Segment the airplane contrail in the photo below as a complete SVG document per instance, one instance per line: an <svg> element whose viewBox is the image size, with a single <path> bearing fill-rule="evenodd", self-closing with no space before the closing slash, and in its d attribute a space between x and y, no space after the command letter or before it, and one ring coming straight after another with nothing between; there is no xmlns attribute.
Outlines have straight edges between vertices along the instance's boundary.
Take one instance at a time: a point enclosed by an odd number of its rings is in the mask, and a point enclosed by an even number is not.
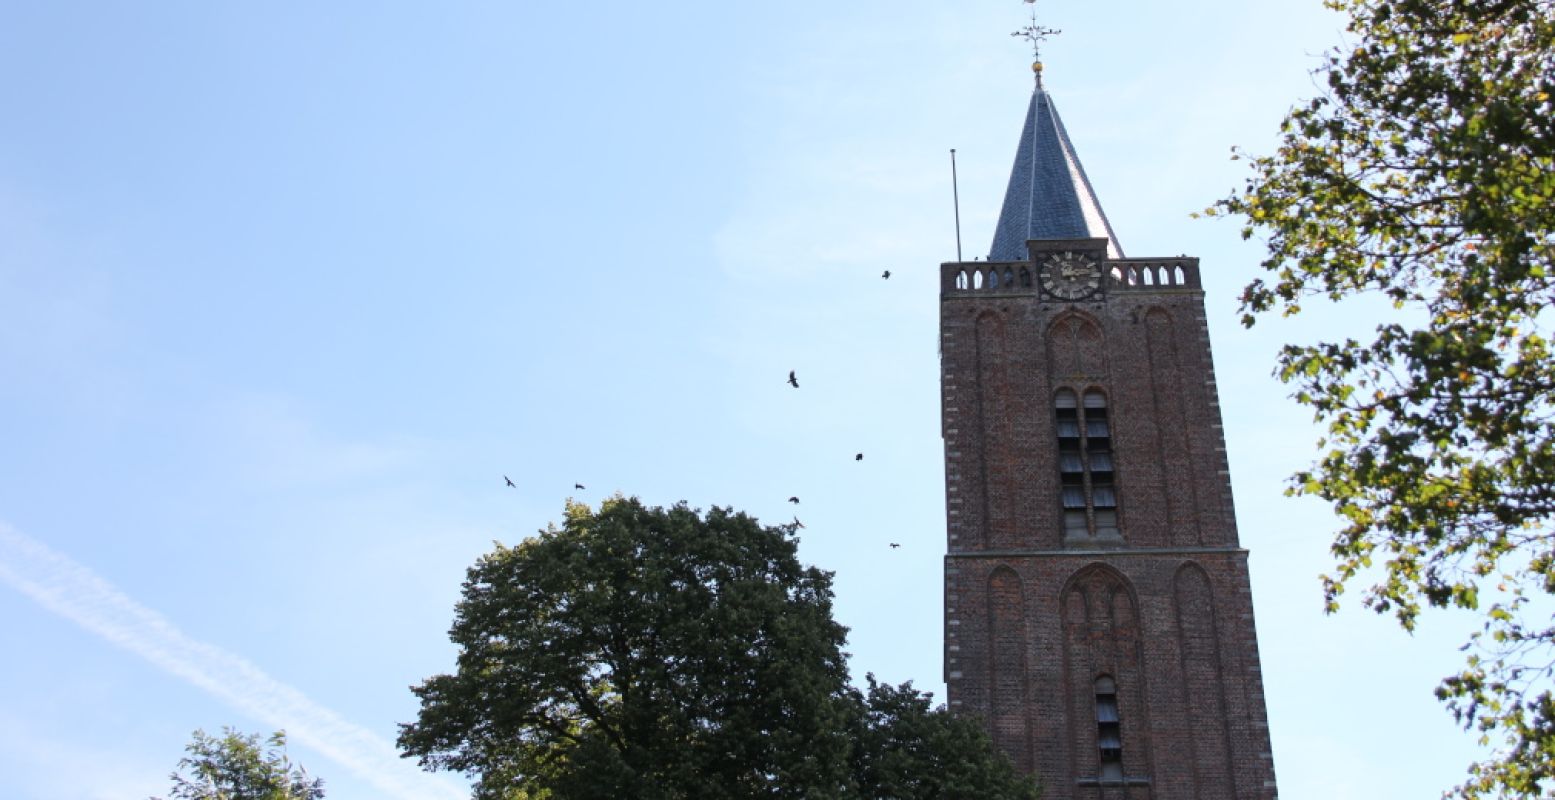
<svg viewBox="0 0 1555 800"><path fill-rule="evenodd" d="M287 730L288 737L318 752L390 796L410 800L430 798L464 799L469 793L424 772L400 758L394 744L312 700L298 690L271 677L252 662L216 646L191 639L164 616L136 602L87 567L0 522L0 579L46 608L276 728Z"/></svg>

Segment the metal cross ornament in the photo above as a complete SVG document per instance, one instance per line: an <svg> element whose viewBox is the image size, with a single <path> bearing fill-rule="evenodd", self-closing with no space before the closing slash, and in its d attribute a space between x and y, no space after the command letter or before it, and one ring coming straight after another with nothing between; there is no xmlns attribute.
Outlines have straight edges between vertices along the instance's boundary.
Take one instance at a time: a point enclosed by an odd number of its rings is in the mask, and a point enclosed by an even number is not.
<svg viewBox="0 0 1555 800"><path fill-rule="evenodd" d="M1032 7L1030 23L1022 29L1012 32L1010 36L1023 38L1030 42L1033 47L1034 59L1040 63L1040 47L1043 41L1054 35L1062 34L1061 30L1039 25L1037 21L1035 0L1024 0L1024 2Z"/></svg>

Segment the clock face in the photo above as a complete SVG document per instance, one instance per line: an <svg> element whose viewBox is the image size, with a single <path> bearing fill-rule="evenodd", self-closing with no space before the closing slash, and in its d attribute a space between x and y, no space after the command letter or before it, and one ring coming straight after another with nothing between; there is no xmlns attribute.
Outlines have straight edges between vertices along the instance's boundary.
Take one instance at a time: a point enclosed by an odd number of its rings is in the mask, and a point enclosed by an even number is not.
<svg viewBox="0 0 1555 800"><path fill-rule="evenodd" d="M1066 300L1078 300L1090 296L1100 288L1102 273L1101 265L1089 257L1066 251L1049 256L1042 266L1041 277L1043 288L1054 297Z"/></svg>

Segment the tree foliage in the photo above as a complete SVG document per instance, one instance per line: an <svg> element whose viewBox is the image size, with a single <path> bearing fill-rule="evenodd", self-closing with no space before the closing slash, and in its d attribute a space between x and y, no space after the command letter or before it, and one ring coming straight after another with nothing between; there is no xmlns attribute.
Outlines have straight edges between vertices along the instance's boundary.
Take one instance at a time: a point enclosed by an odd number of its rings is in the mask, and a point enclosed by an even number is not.
<svg viewBox="0 0 1555 800"><path fill-rule="evenodd" d="M245 735L224 727L222 737L213 737L200 730L195 731L177 770L170 776L174 786L168 796L177 800L319 800L324 797L323 781L309 776L300 766L293 766L286 752L285 732L276 731L263 746L258 735Z"/></svg>
<svg viewBox="0 0 1555 800"><path fill-rule="evenodd" d="M858 702L853 770L855 797L870 800L957 800L961 798L995 798L1034 800L1039 796L1034 783L1016 772L1008 758L997 751L979 721L951 714L945 707L932 707L932 696L912 689L910 682L899 686L880 684L869 674L866 694Z"/></svg>
<svg viewBox="0 0 1555 800"><path fill-rule="evenodd" d="M1447 677L1436 691L1460 721L1496 747L1457 790L1463 797L1541 797L1555 777L1555 700L1551 694L1555 626L1532 600L1555 593L1555 432L1551 302L1555 297L1555 4L1553 0L1327 0L1328 7L1347 13L1353 43L1329 54L1320 70L1327 91L1288 114L1276 154L1252 159L1252 177L1209 213L1245 216L1244 235L1268 238L1267 277L1249 284L1241 298L1246 326L1266 312L1299 313L1307 300L1381 296L1397 310L1366 339L1340 338L1283 348L1277 373L1328 428L1318 461L1293 479L1291 491L1329 500L1344 523L1332 547L1337 569L1323 580L1330 611L1350 583L1367 583L1363 603L1412 629L1425 606L1475 609L1484 617L1462 672Z"/></svg>
<svg viewBox="0 0 1555 800"><path fill-rule="evenodd" d="M617 496L596 510L570 503L563 523L513 547L498 546L470 569L450 636L459 648L456 671L412 687L422 702L419 718L401 727L400 748L427 768L454 770L476 777L476 796L483 799L632 797L650 800L713 797L859 798L857 770L891 780L904 769L897 739L917 749L974 742L961 728L917 707L918 694L903 686L899 696L873 686L871 695L892 700L881 707L879 720L912 720L916 727L891 740L865 711L867 700L849 686L843 647L846 630L832 619L831 574L799 564L792 527L765 527L744 514L716 507L703 515L683 504L663 510ZM880 747L869 752L856 740L868 734ZM981 759L994 758L985 735ZM903 793L902 798L947 796Z"/></svg>

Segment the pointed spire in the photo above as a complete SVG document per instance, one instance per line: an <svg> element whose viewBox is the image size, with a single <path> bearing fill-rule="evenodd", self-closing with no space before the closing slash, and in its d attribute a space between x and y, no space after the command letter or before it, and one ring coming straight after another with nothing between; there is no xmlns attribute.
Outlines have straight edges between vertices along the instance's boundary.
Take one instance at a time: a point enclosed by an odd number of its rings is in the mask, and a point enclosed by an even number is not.
<svg viewBox="0 0 1555 800"><path fill-rule="evenodd" d="M1030 25L1010 35L1030 40L1037 59L1033 65L1035 85L990 254L990 261L1014 261L1028 258L1027 239L1084 238L1107 238L1109 258L1123 258L1122 249L1097 199L1052 100L1043 85L1043 66L1040 60L1040 45L1047 37L1060 32L1037 24L1034 7Z"/></svg>

